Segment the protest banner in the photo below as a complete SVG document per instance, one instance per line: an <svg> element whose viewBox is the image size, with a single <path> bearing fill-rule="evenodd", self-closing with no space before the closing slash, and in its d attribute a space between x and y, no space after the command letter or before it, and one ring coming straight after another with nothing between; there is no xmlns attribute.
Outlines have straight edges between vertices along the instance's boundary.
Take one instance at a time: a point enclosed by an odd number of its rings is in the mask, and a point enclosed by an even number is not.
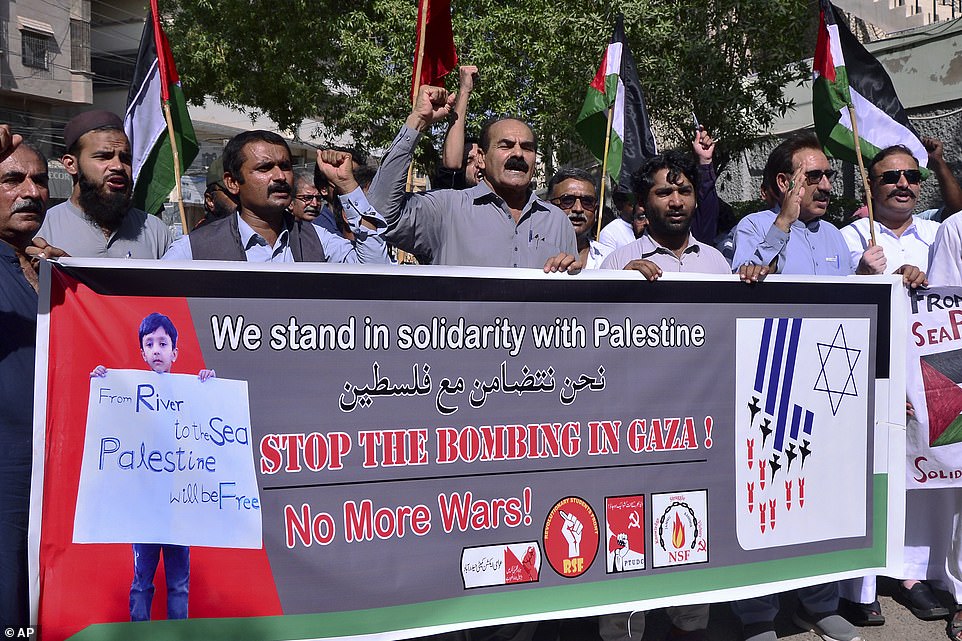
<svg viewBox="0 0 962 641"><path fill-rule="evenodd" d="M110 370L103 377L91 377L85 439L73 536L74 543L126 543L145 542L237 548L261 548L261 523L258 494L249 435L250 423L246 381L212 380L202 382L194 375L158 373L152 371Z"/></svg>
<svg viewBox="0 0 962 641"><path fill-rule="evenodd" d="M772 279L753 287L726 276L644 282L628 271L549 276L527 270L253 265L204 262L185 264L68 259L46 268L39 336L37 443L31 533L39 582L34 603L46 639L228 639L352 637L404 638L464 627L741 598L900 566L903 519L905 340L905 294L896 277ZM168 316L180 332L174 375L214 368L220 378L247 382L263 544L259 549L191 547L189 620L165 621L163 581L158 573L151 623L129 623L130 549L126 544L74 543L74 524L93 368L145 369L132 328L155 310Z"/></svg>
<svg viewBox="0 0 962 641"><path fill-rule="evenodd" d="M935 489L962 485L962 357L962 287L941 287L916 292L912 295L909 310L907 398L914 410L915 420L909 423L907 433L906 489Z"/></svg>

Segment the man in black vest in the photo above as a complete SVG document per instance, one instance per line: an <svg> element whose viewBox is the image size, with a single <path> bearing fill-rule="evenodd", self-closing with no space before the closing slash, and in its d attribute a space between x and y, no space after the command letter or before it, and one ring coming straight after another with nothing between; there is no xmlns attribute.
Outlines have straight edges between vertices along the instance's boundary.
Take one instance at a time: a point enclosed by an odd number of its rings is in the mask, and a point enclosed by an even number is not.
<svg viewBox="0 0 962 641"><path fill-rule="evenodd" d="M389 263L386 246L379 232L386 226L384 220L370 205L353 176L353 163L349 153L329 150L317 151L317 164L330 183L336 187L354 238L352 242L310 223L295 219L289 210L292 203L294 178L290 148L284 139L273 132L256 130L240 133L228 142L223 155L225 186L238 202L236 214L206 224L174 242L164 256L164 260L232 260L258 262L316 262Z"/></svg>

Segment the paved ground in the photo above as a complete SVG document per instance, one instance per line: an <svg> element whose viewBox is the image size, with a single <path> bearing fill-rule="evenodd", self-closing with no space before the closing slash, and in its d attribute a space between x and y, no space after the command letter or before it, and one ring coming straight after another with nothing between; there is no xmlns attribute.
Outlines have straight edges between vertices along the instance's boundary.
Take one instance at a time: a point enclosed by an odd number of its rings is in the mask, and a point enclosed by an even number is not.
<svg viewBox="0 0 962 641"><path fill-rule="evenodd" d="M918 620L904 607L892 599L895 583L881 578L879 582L880 600L887 624L879 627L861 628L862 636L865 641L947 641L946 621L925 622ZM741 641L740 628L727 604L714 604L711 609L711 622L709 628L709 641ZM792 623L791 616L795 603L792 593L781 594L782 609L776 623L776 631L780 639L787 639L791 641L820 641L820 637L811 633L803 632ZM560 641L599 641L596 619L587 618L567 621L562 628ZM642 641L663 641L670 625L662 612L650 613L645 635ZM948 595L943 594L944 600L948 600Z"/></svg>

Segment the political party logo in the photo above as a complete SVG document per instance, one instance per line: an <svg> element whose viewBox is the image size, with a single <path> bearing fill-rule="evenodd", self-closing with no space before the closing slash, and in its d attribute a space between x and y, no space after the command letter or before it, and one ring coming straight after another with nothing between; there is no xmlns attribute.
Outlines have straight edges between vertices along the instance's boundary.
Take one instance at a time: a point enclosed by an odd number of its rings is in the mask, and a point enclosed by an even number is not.
<svg viewBox="0 0 962 641"><path fill-rule="evenodd" d="M962 386L962 350L945 352L920 356L922 379L928 415L929 435L929 446L933 447L949 445L962 442Z"/></svg>
<svg viewBox="0 0 962 641"><path fill-rule="evenodd" d="M593 562L599 546L599 528L596 516L590 505L579 497L566 497L557 502L549 512L544 525L544 551L549 564L555 572L564 577L571 578L579 576L588 570Z"/></svg>
<svg viewBox="0 0 962 641"><path fill-rule="evenodd" d="M837 524L844 521L838 536L853 536L865 529L855 521L853 506L842 506L841 495L850 493L855 505L864 504L867 465L864 455L867 437L868 337L870 322L866 319L761 318L737 320L736 405L736 503L739 540L746 549L806 541L815 515L802 516L814 510ZM839 490L841 476L855 484ZM853 517L838 519L837 512L843 510Z"/></svg>
<svg viewBox="0 0 962 641"><path fill-rule="evenodd" d="M607 546L606 573L616 573L641 570L645 569L645 495L606 497L605 514Z"/></svg>
<svg viewBox="0 0 962 641"><path fill-rule="evenodd" d="M708 562L708 526L707 490L693 491L653 494L651 498L653 520L652 525L652 551L653 567L665 567Z"/></svg>
<svg viewBox="0 0 962 641"><path fill-rule="evenodd" d="M466 589L537 582L539 578L541 563L541 554L537 541L509 544L473 547L462 549L461 565L462 577Z"/></svg>

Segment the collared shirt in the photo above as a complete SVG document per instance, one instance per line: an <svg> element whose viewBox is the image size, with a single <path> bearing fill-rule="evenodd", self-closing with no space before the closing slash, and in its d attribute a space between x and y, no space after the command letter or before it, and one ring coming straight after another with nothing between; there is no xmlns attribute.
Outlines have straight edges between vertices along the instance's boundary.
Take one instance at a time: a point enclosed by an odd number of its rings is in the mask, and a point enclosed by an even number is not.
<svg viewBox="0 0 962 641"><path fill-rule="evenodd" d="M484 182L465 190L438 190L420 194L404 194L407 170L419 133L405 126L391 145L368 192L368 198L388 223L387 240L400 248L434 264L472 266L542 268L548 259L562 252L577 256L576 238L570 221L560 209L539 199L531 191L516 224L505 201Z"/></svg>
<svg viewBox="0 0 962 641"><path fill-rule="evenodd" d="M955 214L942 223L939 228L930 249L930 258L927 271L928 280L931 286L962 286L962 214Z"/></svg>
<svg viewBox="0 0 962 641"><path fill-rule="evenodd" d="M317 234L328 262L343 263L390 263L382 233L385 223L383 219L369 204L361 189L357 188L349 194L339 197L351 229L355 236L355 241L350 241L315 224L305 225L301 229L311 229ZM237 214L238 229L247 260L251 262L293 263L294 259L289 243L289 229L283 229L272 246ZM189 238L184 236L173 243L162 259L166 260L193 260ZM362 216L374 222L378 228L374 230L361 225Z"/></svg>
<svg viewBox="0 0 962 641"><path fill-rule="evenodd" d="M603 261L612 250L611 248L593 240L589 242L589 246L584 268L587 269L597 269L601 268Z"/></svg>
<svg viewBox="0 0 962 641"><path fill-rule="evenodd" d="M48 209L44 222L36 235L43 238L51 245L62 249L73 257L160 259L173 242L173 233L159 218L137 209L130 208L123 218L119 228L106 237L100 227L69 200Z"/></svg>
<svg viewBox="0 0 962 641"><path fill-rule="evenodd" d="M736 271L743 264L770 265L777 256L776 272L784 274L843 276L853 274L850 258L850 251L840 231L830 223L817 218L806 223L796 219L787 233L774 225L779 208L754 213L744 217L737 225L734 236L734 255L732 266Z"/></svg>
<svg viewBox="0 0 962 641"><path fill-rule="evenodd" d="M615 249L631 243L636 240L633 227L630 223L617 216L616 218L602 228L597 241L611 249Z"/></svg>
<svg viewBox="0 0 962 641"><path fill-rule="evenodd" d="M633 260L647 260L656 264L665 272L731 274L731 267L719 251L709 245L701 243L689 234L688 244L680 257L671 250L657 243L646 230L640 238L611 252L602 263L602 269L622 269Z"/></svg>
<svg viewBox="0 0 962 641"><path fill-rule="evenodd" d="M904 265L909 264L925 270L928 264L929 251L941 223L919 218L913 218L913 223L898 237L891 230L876 221L875 226L876 243L882 247L886 260L886 273L892 273ZM871 237L868 218L860 218L842 229L842 234L851 251L850 257L853 271L856 269L863 253L868 248Z"/></svg>

